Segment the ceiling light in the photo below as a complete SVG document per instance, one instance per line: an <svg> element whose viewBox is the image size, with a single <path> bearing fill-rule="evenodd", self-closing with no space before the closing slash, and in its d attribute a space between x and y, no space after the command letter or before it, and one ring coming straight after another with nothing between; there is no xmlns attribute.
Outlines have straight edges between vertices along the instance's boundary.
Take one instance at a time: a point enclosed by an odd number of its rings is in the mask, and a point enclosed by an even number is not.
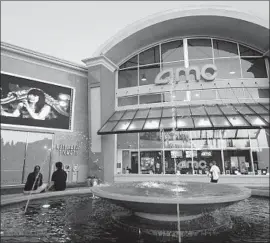
<svg viewBox="0 0 270 243"><path fill-rule="evenodd" d="M141 80L142 81L144 82L147 81L145 74L143 74Z"/></svg>
<svg viewBox="0 0 270 243"><path fill-rule="evenodd" d="M199 93L196 93L195 96L198 97L199 97Z"/></svg>
<svg viewBox="0 0 270 243"><path fill-rule="evenodd" d="M235 71L231 71L231 72L228 73L230 74L235 74Z"/></svg>

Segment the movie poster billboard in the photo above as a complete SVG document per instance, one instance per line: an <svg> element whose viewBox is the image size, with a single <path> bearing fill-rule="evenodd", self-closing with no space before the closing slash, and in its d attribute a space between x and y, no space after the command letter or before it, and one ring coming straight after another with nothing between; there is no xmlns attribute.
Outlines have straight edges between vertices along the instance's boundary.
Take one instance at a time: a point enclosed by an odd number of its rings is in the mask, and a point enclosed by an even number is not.
<svg viewBox="0 0 270 243"><path fill-rule="evenodd" d="M71 131L72 129L72 110L74 95L74 90L73 88L44 81L38 80L1 72L1 125L36 127L46 129L57 129Z"/></svg>

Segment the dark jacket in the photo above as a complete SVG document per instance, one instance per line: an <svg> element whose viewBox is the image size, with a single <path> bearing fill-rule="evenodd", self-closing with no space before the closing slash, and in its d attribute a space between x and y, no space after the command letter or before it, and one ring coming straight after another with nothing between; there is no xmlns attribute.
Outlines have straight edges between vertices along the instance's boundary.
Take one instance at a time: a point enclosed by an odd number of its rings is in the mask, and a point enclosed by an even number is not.
<svg viewBox="0 0 270 243"><path fill-rule="evenodd" d="M57 191L61 191L66 189L66 187L67 173L62 169L58 169L60 170L57 170L53 173L52 178L51 180L54 181L54 189Z"/></svg>
<svg viewBox="0 0 270 243"><path fill-rule="evenodd" d="M40 186L41 186L43 182L42 181L43 177L41 173L39 173L39 175L36 181L36 183L35 180L36 178L36 176L34 172L33 172L29 173L29 174L27 178L27 181L24 188L25 191L31 191L32 189L35 190ZM34 183L35 181L35 184L35 186ZM33 186L33 184L34 186L34 189Z"/></svg>

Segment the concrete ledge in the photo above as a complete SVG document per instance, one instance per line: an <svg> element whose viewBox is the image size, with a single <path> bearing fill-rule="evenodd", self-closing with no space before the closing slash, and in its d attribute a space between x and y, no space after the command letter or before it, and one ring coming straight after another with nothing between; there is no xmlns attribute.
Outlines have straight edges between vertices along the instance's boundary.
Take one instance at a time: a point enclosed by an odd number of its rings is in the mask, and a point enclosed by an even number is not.
<svg viewBox="0 0 270 243"><path fill-rule="evenodd" d="M73 188L67 189L64 191L47 192L38 194L33 194L30 196L30 200L34 200L51 198L56 197L62 196L83 195L92 194L92 192L91 188L87 187L82 187L84 188ZM21 193L17 194L1 195L1 206L9 205L27 201L29 197L29 195L24 195L25 194ZM248 186L248 185L244 187L246 187L251 189L251 196L258 197L262 197L269 198L269 186L267 187L260 187Z"/></svg>
<svg viewBox="0 0 270 243"><path fill-rule="evenodd" d="M1 206L3 206L18 203L26 201L30 198L30 200L35 200L47 198L57 197L61 196L76 195L85 194L83 195L90 194L91 194L91 188L87 187L88 188L76 188L68 189L64 191L57 191L41 193L40 194L24 195L23 193L17 194L2 195L1 198Z"/></svg>

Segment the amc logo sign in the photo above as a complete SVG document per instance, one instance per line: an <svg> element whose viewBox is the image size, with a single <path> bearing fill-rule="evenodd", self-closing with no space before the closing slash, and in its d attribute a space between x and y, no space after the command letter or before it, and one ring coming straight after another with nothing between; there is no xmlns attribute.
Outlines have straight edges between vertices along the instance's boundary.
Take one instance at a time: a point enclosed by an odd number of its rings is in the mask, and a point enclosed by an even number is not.
<svg viewBox="0 0 270 243"><path fill-rule="evenodd" d="M201 69L201 70L196 66L192 66L188 68L182 67L176 69L174 74L174 72L173 68L169 68L162 71L156 76L155 80L155 84L157 85L161 85L168 84L174 77L175 75L175 81L177 84L180 80L180 76L184 74L186 82L189 82L190 78L190 74L195 73L195 79L197 82L201 80L202 77L206 82L211 81L212 81L216 78L217 74L217 67L213 64L205 64Z"/></svg>

